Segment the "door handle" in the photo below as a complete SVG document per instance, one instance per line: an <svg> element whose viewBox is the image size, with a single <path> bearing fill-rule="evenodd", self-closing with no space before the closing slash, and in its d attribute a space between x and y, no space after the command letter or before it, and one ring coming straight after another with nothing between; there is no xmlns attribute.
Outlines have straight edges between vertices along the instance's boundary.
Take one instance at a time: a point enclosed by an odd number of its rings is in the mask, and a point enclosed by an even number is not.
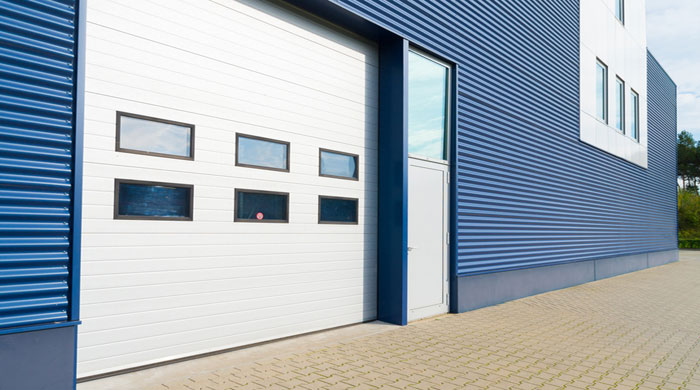
<svg viewBox="0 0 700 390"><path fill-rule="evenodd" d="M411 250L417 249L417 248L409 246L408 245L407 250L408 252L413 251Z"/></svg>

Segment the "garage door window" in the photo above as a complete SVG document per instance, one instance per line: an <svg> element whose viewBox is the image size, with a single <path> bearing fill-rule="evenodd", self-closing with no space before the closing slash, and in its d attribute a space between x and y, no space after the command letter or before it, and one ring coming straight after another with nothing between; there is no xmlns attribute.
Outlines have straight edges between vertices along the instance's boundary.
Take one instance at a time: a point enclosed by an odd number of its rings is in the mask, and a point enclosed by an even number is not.
<svg viewBox="0 0 700 390"><path fill-rule="evenodd" d="M319 223L326 224L358 224L358 199L352 198L347 198L323 196L319 196Z"/></svg>
<svg viewBox="0 0 700 390"><path fill-rule="evenodd" d="M290 144L287 142L254 136L237 134L236 139L236 165L241 166L282 171L289 172L289 150Z"/></svg>
<svg viewBox="0 0 700 390"><path fill-rule="evenodd" d="M408 70L408 153L414 155L439 160L447 160L448 99L449 67L435 59L420 53L412 51L409 53Z"/></svg>
<svg viewBox="0 0 700 390"><path fill-rule="evenodd" d="M116 151L166 157L188 159L194 159L194 125L139 115L117 112Z"/></svg>
<svg viewBox="0 0 700 390"><path fill-rule="evenodd" d="M288 193L248 190L239 189L235 191L235 216L234 220L240 222L280 222L284 223L288 222L288 213L289 197Z"/></svg>
<svg viewBox="0 0 700 390"><path fill-rule="evenodd" d="M114 219L174 220L192 220L193 210L193 186L182 184L147 182L115 179L115 202Z"/></svg>
<svg viewBox="0 0 700 390"><path fill-rule="evenodd" d="M359 156L357 155L341 152L324 149L320 149L319 156L319 172L320 176L354 180L358 180L358 164Z"/></svg>

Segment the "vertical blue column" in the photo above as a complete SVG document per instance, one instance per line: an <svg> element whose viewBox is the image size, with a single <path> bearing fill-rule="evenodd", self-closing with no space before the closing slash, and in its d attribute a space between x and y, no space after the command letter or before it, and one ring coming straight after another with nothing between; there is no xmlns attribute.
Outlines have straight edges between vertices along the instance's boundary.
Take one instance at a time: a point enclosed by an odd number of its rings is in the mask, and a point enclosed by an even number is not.
<svg viewBox="0 0 700 390"><path fill-rule="evenodd" d="M408 178L407 111L408 98L407 91L408 76L407 71L408 49L408 41L392 34L388 34L380 39L379 58L379 189L377 274L378 286L378 320L405 326L407 322L407 230L408 210L407 206Z"/></svg>

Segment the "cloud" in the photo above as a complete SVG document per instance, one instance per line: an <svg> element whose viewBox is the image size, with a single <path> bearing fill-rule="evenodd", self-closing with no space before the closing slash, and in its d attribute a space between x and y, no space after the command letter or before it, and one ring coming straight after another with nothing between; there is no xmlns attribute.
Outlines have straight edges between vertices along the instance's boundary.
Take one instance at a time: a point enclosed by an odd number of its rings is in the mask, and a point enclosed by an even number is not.
<svg viewBox="0 0 700 390"><path fill-rule="evenodd" d="M678 85L678 130L692 130L696 135L700 135L700 22L700 0L647 0L647 44L650 50Z"/></svg>

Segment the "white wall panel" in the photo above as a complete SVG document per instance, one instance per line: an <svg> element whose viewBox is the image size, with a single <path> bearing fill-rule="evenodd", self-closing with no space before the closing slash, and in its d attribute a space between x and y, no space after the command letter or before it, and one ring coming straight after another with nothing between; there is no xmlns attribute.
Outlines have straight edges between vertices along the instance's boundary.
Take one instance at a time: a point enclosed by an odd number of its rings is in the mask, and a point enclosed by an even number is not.
<svg viewBox="0 0 700 390"><path fill-rule="evenodd" d="M88 2L87 37L82 294L77 374L82 377L373 319L376 315L377 120L377 54L375 45L314 18L270 2L253 0L141 0L92 0ZM113 220L115 178L194 184L194 221ZM191 161L115 152L116 110L196 125L195 160ZM289 224L233 223L235 188L289 192ZM291 142L290 173L239 167L234 165L236 132ZM355 225L318 225L318 195L359 197L359 223ZM360 181L318 177L318 151L321 147L360 155Z"/></svg>
<svg viewBox="0 0 700 390"><path fill-rule="evenodd" d="M645 0L625 1L625 19L624 24L617 20L614 12L615 0L580 0L580 99L581 119L580 140L645 168L647 164L647 105L646 100L647 72ZM597 58L608 66L608 123L599 120L596 115L596 92L595 75ZM625 81L625 135L615 128L615 96L616 76ZM640 133L638 142L629 136L632 109L630 95L632 89L639 94L639 129Z"/></svg>

